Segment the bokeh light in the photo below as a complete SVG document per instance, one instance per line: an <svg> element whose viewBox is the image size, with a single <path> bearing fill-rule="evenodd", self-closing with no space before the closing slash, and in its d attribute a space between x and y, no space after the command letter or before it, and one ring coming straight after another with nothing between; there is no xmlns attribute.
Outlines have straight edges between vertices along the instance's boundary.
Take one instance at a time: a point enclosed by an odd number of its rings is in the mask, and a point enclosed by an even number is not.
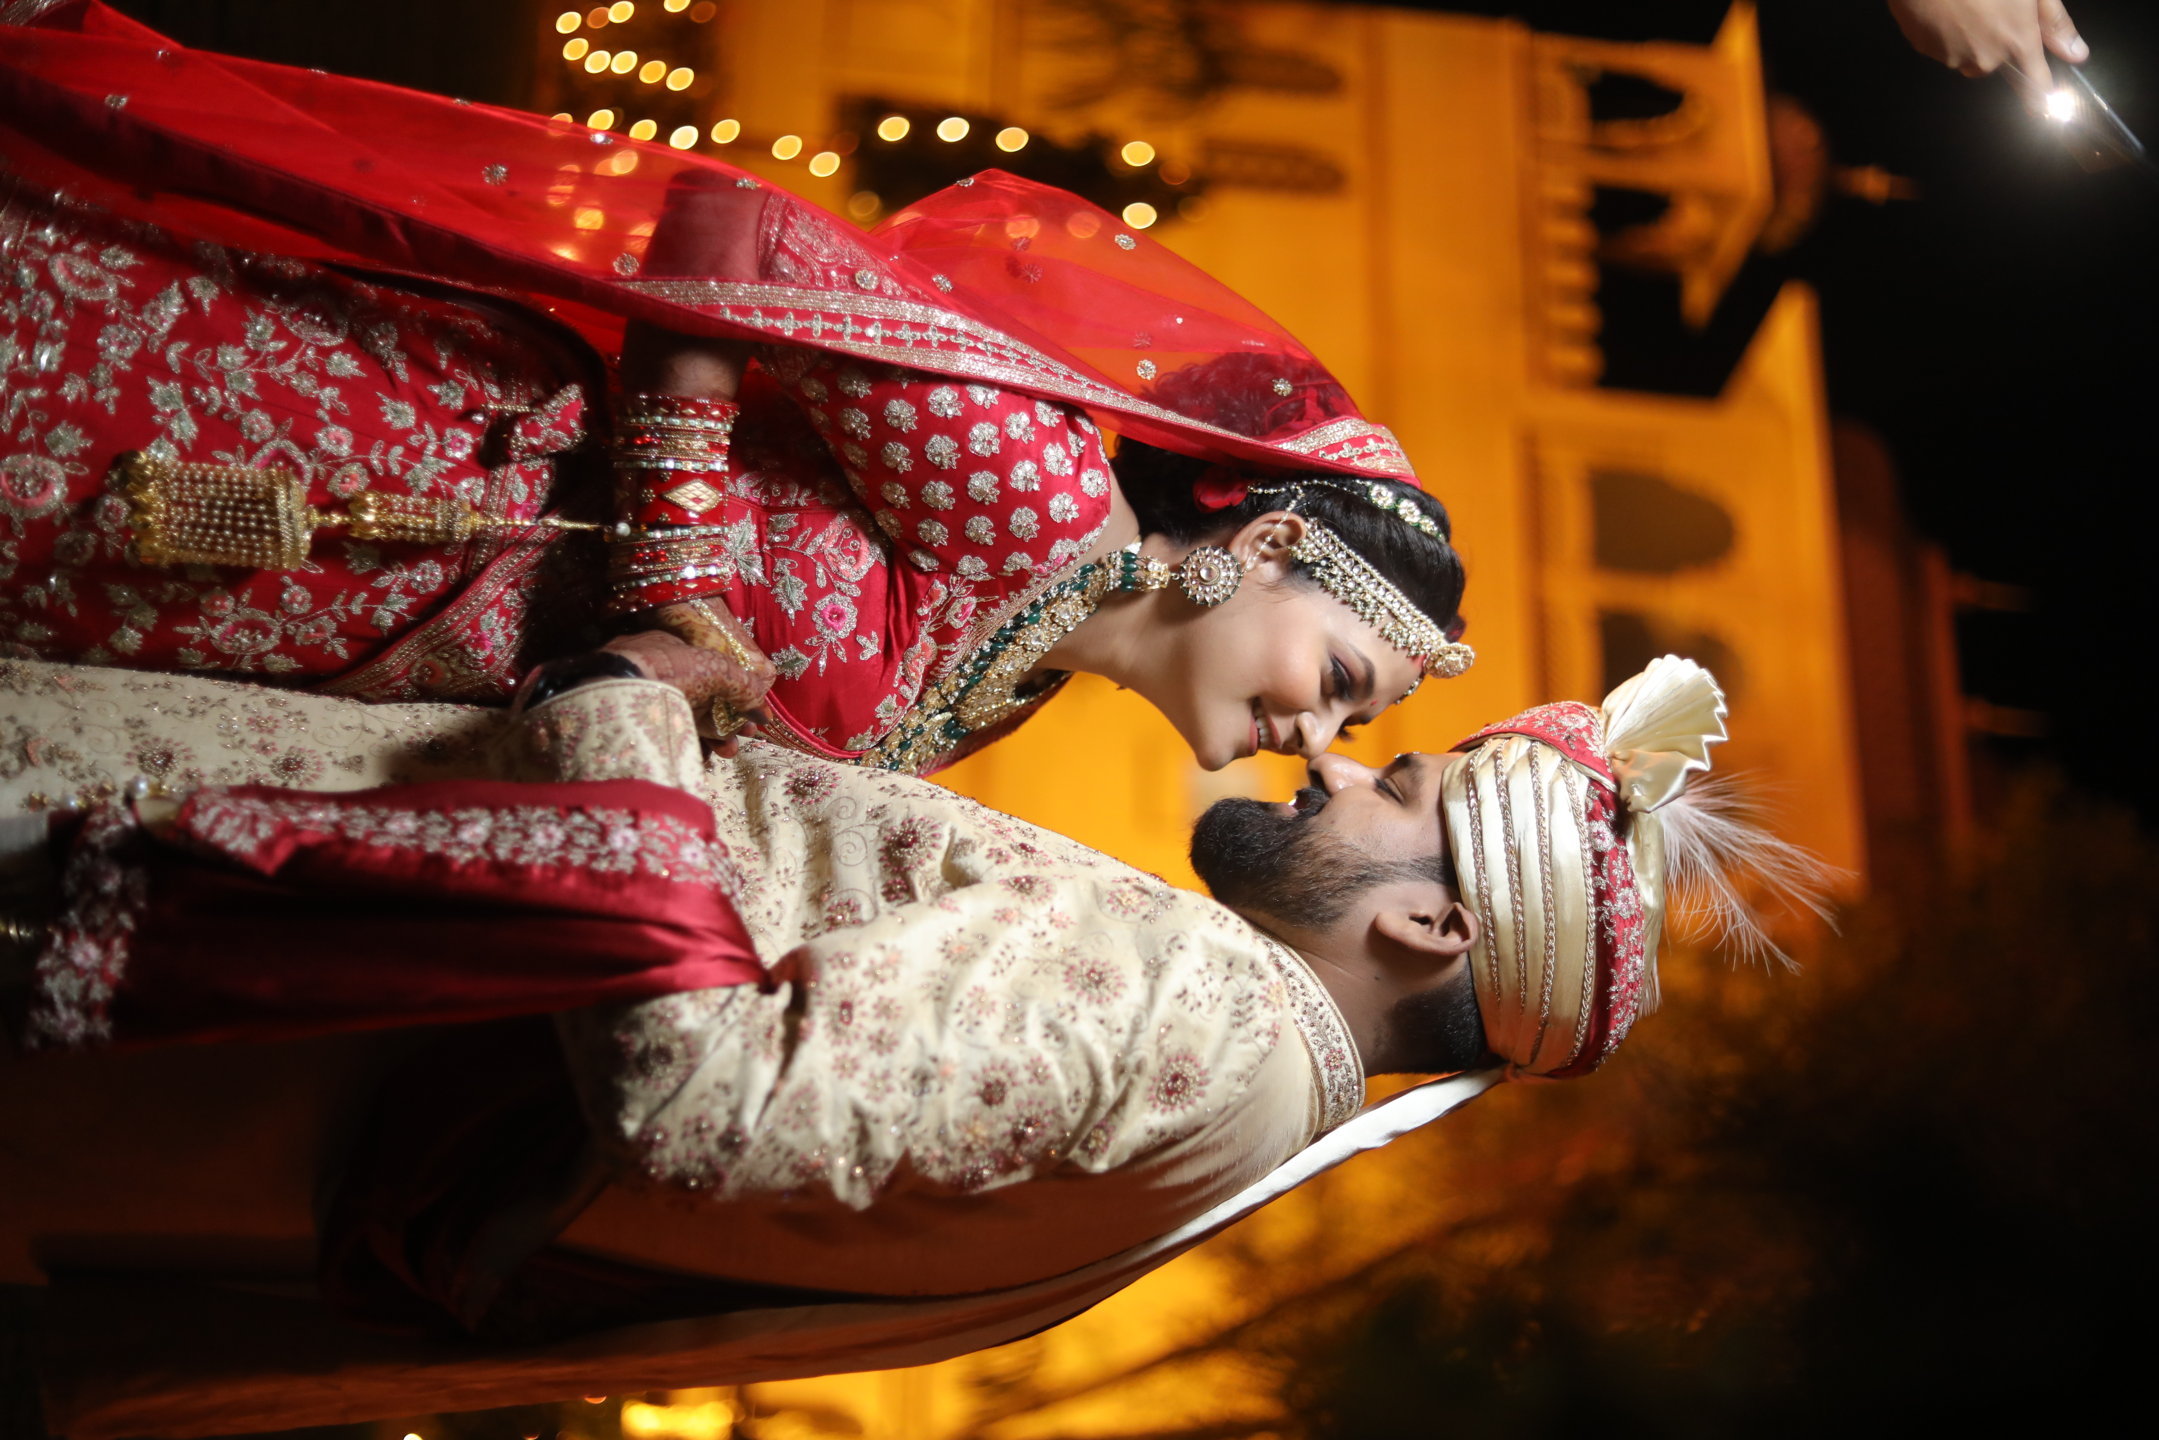
<svg viewBox="0 0 2159 1440"><path fill-rule="evenodd" d="M712 141L718 144L729 144L740 136L742 128L739 121L727 117L714 123L709 133Z"/></svg>
<svg viewBox="0 0 2159 1440"><path fill-rule="evenodd" d="M859 222L866 222L875 218L882 210L882 198L873 191L864 190L853 193L846 203L846 210L849 217Z"/></svg>
<svg viewBox="0 0 2159 1440"><path fill-rule="evenodd" d="M1126 205L1121 213L1126 224L1136 229L1145 229L1151 227L1158 220L1158 213L1155 207L1143 200Z"/></svg>
<svg viewBox="0 0 2159 1440"><path fill-rule="evenodd" d="M676 67L668 73L665 87L672 91L681 91L694 82L695 72L687 67Z"/></svg>
<svg viewBox="0 0 2159 1440"><path fill-rule="evenodd" d="M891 142L895 142L903 139L911 132L911 122L903 115L890 115L880 120L876 128L876 132L879 138Z"/></svg>
<svg viewBox="0 0 2159 1440"><path fill-rule="evenodd" d="M650 118L637 120L630 128L628 134L632 139L640 141L648 141L654 138L657 132L657 123Z"/></svg>
<svg viewBox="0 0 2159 1440"><path fill-rule="evenodd" d="M792 160L800 154L803 148L803 142L799 136L790 134L782 136L775 140L771 148L772 157L781 160Z"/></svg>
<svg viewBox="0 0 2159 1440"><path fill-rule="evenodd" d="M811 174L821 177L826 177L836 173L841 163L840 156L835 152L827 150L819 152L809 161L808 168Z"/></svg>
<svg viewBox="0 0 2159 1440"><path fill-rule="evenodd" d="M589 127L598 130L610 130L617 119L616 112L610 108L601 108L591 113L588 117L586 123Z"/></svg>
<svg viewBox="0 0 2159 1440"><path fill-rule="evenodd" d="M639 68L638 77L642 83L651 84L657 83L665 74L668 68L664 62L657 60L648 60Z"/></svg>
<svg viewBox="0 0 2159 1440"><path fill-rule="evenodd" d="M683 125L677 127L669 136L668 143L671 147L680 150L688 150L697 143L698 135L696 127L691 125Z"/></svg>
<svg viewBox="0 0 2159 1440"><path fill-rule="evenodd" d="M633 50L624 50L615 54L609 67L616 75L627 75L638 65L638 54Z"/></svg>
<svg viewBox="0 0 2159 1440"><path fill-rule="evenodd" d="M570 61L577 61L585 57L591 48L589 41L582 37L577 37L566 42L562 52L564 59Z"/></svg>
<svg viewBox="0 0 2159 1440"><path fill-rule="evenodd" d="M575 32L583 24L581 15L577 12L564 12L556 18L555 27L558 33L567 35Z"/></svg>
<svg viewBox="0 0 2159 1440"><path fill-rule="evenodd" d="M1126 164L1136 168L1148 165L1155 159L1156 153L1155 148L1146 141L1137 140L1126 143L1121 149L1120 154Z"/></svg>
<svg viewBox="0 0 2159 1440"><path fill-rule="evenodd" d="M1017 126L1009 126L999 131L995 137L995 143L999 149L1008 152L1016 152L1022 149L1028 144L1031 137L1025 129Z"/></svg>
<svg viewBox="0 0 2159 1440"><path fill-rule="evenodd" d="M584 58L584 68L588 73L597 74L606 70L612 57L609 51L602 49L590 51Z"/></svg>
<svg viewBox="0 0 2159 1440"><path fill-rule="evenodd" d="M608 15L610 19L618 23L627 21L633 17L635 12L635 6L632 0L618 0L608 7Z"/></svg>
<svg viewBox="0 0 2159 1440"><path fill-rule="evenodd" d="M970 129L969 121L961 117L951 116L939 122L935 132L940 139L949 142L956 142L966 137Z"/></svg>

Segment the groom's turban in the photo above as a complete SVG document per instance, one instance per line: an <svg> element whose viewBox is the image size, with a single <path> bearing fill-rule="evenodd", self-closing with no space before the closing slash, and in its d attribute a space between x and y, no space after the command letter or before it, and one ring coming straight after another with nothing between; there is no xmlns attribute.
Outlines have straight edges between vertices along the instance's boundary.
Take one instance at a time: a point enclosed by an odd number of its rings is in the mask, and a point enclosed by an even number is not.
<svg viewBox="0 0 2159 1440"><path fill-rule="evenodd" d="M1665 830L1656 810L1681 794L1691 773L1709 769L1708 747L1725 739L1723 695L1708 672L1690 661L1667 655L1612 692L1599 710L1574 702L1546 705L1480 731L1454 748L1466 755L1442 780L1446 821L1465 903L1482 922L1470 959L1487 1042L1515 1073L1556 1079L1586 1074L1611 1054L1637 1017L1657 1008L1656 954L1665 909Z"/></svg>

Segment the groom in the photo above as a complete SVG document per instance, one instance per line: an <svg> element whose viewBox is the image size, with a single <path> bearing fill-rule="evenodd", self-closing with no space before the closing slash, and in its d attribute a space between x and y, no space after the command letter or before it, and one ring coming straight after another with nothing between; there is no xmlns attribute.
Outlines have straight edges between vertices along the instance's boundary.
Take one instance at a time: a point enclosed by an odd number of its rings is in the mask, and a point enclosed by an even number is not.
<svg viewBox="0 0 2159 1440"><path fill-rule="evenodd" d="M1721 695L1698 666L1666 659L1594 709L1550 706L1482 732L1450 755L1406 755L1377 771L1327 756L1291 805L1225 801L1199 823L1193 857L1217 904L922 782L753 745L701 774L687 706L646 679L600 679L533 706L497 748L552 784L462 787L442 806L410 787L337 795L207 791L107 842L83 824L33 987L31 1038L87 1045L287 1035L385 1022L381 984L336 984L341 965L497 996L495 1012L555 1010L554 1036L507 1022L443 1029L338 1162L345 1170L319 1234L323 1294L348 1317L480 1335L493 1350L416 1338L399 1351L252 1297L215 1335L162 1335L158 1376L134 1375L96 1307L56 1340L55 1422L66 1434L201 1433L571 1393L915 1363L1021 1335L1072 1313L1198 1237L1359 1108L1367 1072L1456 1072L1490 1064L1556 1077L1594 1069L1652 1000L1662 897L1659 812L1723 736ZM288 944L260 965L217 937L260 938L236 900L287 918L330 909L339 932L295 967ZM585 982L565 981L560 929L608 958ZM279 1336L282 1376L248 1359L250 1325ZM747 955L764 983L719 983L726 962ZM679 790L700 789L711 808L691 834ZM212 687L196 724L250 693ZM249 1015L219 1014L238 966ZM138 1333L157 1311L138 1296L119 1304ZM491 969L533 969L525 1001ZM119 925L115 895L158 924ZM576 982L606 1003L564 1006Z"/></svg>

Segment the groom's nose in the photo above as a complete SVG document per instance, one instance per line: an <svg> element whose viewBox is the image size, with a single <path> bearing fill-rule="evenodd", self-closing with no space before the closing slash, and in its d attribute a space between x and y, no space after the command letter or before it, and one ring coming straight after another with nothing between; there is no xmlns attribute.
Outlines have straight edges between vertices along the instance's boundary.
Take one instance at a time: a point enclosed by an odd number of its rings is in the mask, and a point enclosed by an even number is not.
<svg viewBox="0 0 2159 1440"><path fill-rule="evenodd" d="M1352 787L1371 787L1375 782L1376 772L1344 755L1330 751L1319 756L1312 761L1309 772L1313 783L1331 796Z"/></svg>

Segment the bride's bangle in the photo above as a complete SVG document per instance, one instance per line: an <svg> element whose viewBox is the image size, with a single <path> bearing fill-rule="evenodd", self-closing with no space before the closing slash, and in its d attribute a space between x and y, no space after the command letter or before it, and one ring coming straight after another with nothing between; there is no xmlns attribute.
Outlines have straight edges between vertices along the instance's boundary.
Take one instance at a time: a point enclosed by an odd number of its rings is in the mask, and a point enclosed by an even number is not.
<svg viewBox="0 0 2159 1440"><path fill-rule="evenodd" d="M618 531L624 523L634 531L654 526L694 525L724 498L731 438L741 407L734 402L674 395L636 394L624 397L617 411L613 458L622 482Z"/></svg>

